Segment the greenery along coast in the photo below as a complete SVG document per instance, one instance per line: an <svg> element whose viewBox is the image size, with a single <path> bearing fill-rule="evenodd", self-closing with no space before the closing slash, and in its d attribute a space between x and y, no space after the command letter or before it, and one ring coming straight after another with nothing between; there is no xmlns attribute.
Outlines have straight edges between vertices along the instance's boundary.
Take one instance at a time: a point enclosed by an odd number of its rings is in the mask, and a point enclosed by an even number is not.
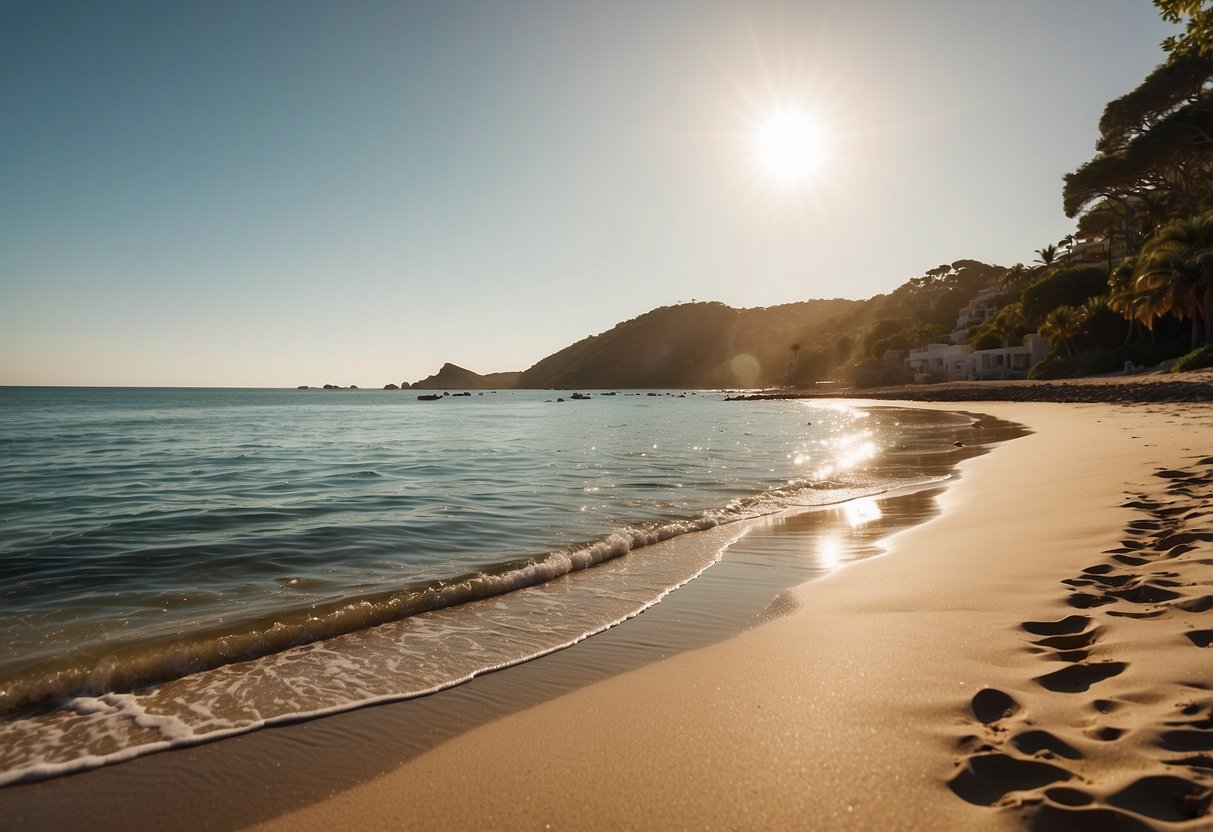
<svg viewBox="0 0 1213 832"><path fill-rule="evenodd" d="M1021 378L1058 379L1161 366L1182 370L1213 366L1213 48L1200 27L1209 23L1198 14L1189 36L1168 41L1169 57L1132 90L1105 105L1092 158L1065 177L1059 197L1066 214L1077 221L1074 233L1036 249L1030 262L1006 266L961 259L912 278L891 293L864 300L815 300L766 308L736 309L715 302L695 302L658 308L563 349L522 372L482 377L453 365L411 386L480 388L733 387L800 386L829 381L866 388L914 382ZM1022 351L1030 361L1001 362L980 373L928 365L928 353L957 359L969 351L1007 351L1035 337L1038 349ZM1184 5L1163 3L1164 15Z"/></svg>

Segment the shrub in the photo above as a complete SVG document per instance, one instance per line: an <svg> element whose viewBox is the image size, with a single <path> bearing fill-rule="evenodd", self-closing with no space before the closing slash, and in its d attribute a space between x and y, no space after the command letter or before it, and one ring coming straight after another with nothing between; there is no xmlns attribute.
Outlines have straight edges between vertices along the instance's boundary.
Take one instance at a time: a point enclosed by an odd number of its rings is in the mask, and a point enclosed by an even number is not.
<svg viewBox="0 0 1213 832"><path fill-rule="evenodd" d="M1082 369L1082 365L1080 360L1054 356L1050 356L1029 369L1028 378L1038 380L1048 380L1075 377Z"/></svg>
<svg viewBox="0 0 1213 832"><path fill-rule="evenodd" d="M970 343L975 350L997 349L1003 346L1002 339L994 333L989 331L978 331L975 337L970 339Z"/></svg>
<svg viewBox="0 0 1213 832"><path fill-rule="evenodd" d="M902 366L891 366L872 359L866 359L857 365L854 381L856 388L868 388L880 386L890 386L910 383L912 375Z"/></svg>
<svg viewBox="0 0 1213 832"><path fill-rule="evenodd" d="M881 357L874 354L874 345L881 340L901 332L904 325L902 321L891 319L883 319L872 325L864 336L862 341L863 353L865 357Z"/></svg>
<svg viewBox="0 0 1213 832"><path fill-rule="evenodd" d="M1181 357L1172 368L1171 372L1175 373L1213 367L1213 345L1208 345L1192 351Z"/></svg>

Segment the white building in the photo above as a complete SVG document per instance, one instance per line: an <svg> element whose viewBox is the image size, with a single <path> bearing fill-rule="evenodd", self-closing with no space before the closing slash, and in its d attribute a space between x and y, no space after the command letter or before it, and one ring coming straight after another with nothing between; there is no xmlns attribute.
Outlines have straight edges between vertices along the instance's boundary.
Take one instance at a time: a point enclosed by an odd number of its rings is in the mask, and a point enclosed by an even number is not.
<svg viewBox="0 0 1213 832"><path fill-rule="evenodd" d="M1026 377L1029 368L1045 358L1049 350L1049 342L1033 332L1024 336L1022 345L977 351L967 344L931 344L924 351L912 351L906 360L906 366L913 373L915 382L974 380L999 380Z"/></svg>
<svg viewBox="0 0 1213 832"><path fill-rule="evenodd" d="M997 301L1003 290L999 287L989 287L979 291L959 312L956 324L956 328L949 336L951 343L957 345L963 344L967 337L968 329L979 325L995 314L999 308Z"/></svg>

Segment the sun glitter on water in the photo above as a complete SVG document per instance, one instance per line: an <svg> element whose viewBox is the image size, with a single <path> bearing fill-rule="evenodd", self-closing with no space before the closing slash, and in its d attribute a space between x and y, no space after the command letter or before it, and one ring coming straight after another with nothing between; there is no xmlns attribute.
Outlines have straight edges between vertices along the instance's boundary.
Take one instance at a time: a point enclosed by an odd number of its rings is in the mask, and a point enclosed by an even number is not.
<svg viewBox="0 0 1213 832"><path fill-rule="evenodd" d="M820 125L805 112L797 110L781 110L770 115L759 125L755 139L755 144L759 165L767 176L776 183L785 186L792 186L810 179L819 172L825 157L824 137Z"/></svg>

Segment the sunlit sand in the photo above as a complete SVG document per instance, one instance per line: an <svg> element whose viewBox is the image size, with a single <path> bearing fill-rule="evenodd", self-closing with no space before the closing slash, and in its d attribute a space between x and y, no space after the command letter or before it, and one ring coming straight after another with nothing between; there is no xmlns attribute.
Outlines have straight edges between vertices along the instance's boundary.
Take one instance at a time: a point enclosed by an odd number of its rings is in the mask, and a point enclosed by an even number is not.
<svg viewBox="0 0 1213 832"><path fill-rule="evenodd" d="M1130 409L1106 405L999 404L991 410L1037 432L963 465L963 481L944 492L942 517L893 537L888 556L850 566L797 592L788 614L730 641L632 672L473 730L389 774L266 827L316 830L355 819L364 828L386 828L434 790L461 783L462 800L426 821L430 828L462 829L489 818L497 828L704 828L1015 829L1032 816L1063 829L1079 823L1196 829L1209 793L1208 750L1213 741L1209 640L1210 518L1202 508L1213 496L1213 464L1201 439L1213 434L1213 406L1153 405ZM552 783L596 784L593 789L547 787Z"/></svg>

